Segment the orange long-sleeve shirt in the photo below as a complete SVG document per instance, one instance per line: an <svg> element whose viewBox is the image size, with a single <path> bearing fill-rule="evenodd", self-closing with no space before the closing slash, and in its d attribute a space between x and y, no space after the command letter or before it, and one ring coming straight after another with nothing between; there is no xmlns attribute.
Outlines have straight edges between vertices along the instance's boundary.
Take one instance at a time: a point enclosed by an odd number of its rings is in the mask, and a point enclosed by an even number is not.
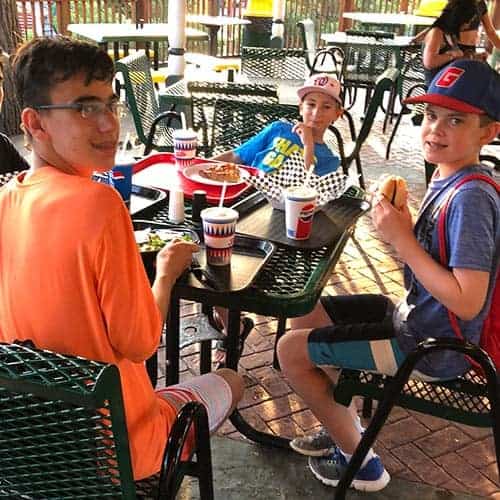
<svg viewBox="0 0 500 500"><path fill-rule="evenodd" d="M22 173L0 191L0 340L7 341L31 339L37 347L116 364L120 372L134 473L136 480L159 471L168 431L175 417L175 410L164 400L156 396L147 375L144 362L158 347L161 328L160 314L151 291L134 239L130 218L122 201L113 188L76 175L68 175L49 165L36 171L27 180Z"/></svg>

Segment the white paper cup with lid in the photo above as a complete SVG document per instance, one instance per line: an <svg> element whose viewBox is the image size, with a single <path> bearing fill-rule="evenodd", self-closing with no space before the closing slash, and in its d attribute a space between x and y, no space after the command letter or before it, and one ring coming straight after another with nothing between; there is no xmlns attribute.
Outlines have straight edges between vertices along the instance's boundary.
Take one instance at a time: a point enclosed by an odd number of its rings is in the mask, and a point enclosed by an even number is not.
<svg viewBox="0 0 500 500"><path fill-rule="evenodd" d="M287 188L284 192L285 198L285 213L286 233L288 238L296 240L304 240L309 238L311 233L314 214L317 202L317 192L314 188L301 186Z"/></svg>
<svg viewBox="0 0 500 500"><path fill-rule="evenodd" d="M239 215L237 211L226 207L209 207L201 211L204 239L208 265L223 266L230 264L233 246L235 237L236 225Z"/></svg>
<svg viewBox="0 0 500 500"><path fill-rule="evenodd" d="M178 129L173 131L174 153L175 158L181 163L189 163L196 157L197 139L197 135L195 131L191 129Z"/></svg>

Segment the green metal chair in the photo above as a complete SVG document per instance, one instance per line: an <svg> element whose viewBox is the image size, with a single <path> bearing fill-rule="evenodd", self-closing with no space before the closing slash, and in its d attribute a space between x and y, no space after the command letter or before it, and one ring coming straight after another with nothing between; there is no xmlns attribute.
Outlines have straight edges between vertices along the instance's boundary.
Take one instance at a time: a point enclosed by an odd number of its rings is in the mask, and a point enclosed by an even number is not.
<svg viewBox="0 0 500 500"><path fill-rule="evenodd" d="M377 409L336 490L335 500L344 499L348 487L381 429L394 405L460 423L478 427L492 427L496 451L497 467L500 467L500 379L493 363L487 354L479 347L459 339L429 339L420 343L415 350L411 352L393 377L385 376L364 371L342 370L334 392L334 399L347 407L355 394L380 401ZM428 354L439 350L452 350L468 356L481 366L484 376L471 371L456 379L448 381L428 382L409 378L418 361Z"/></svg>
<svg viewBox="0 0 500 500"><path fill-rule="evenodd" d="M373 32L353 32L352 30L347 38L347 42L343 48L345 56L343 61L342 74L342 81L344 88L344 95L349 95L349 101L345 108L349 109L354 105L357 95L358 89L365 89L366 93L365 102L365 109L367 108L372 94L375 88L378 77L388 68L397 66L396 58L394 48L389 45L383 44L378 36ZM352 43L348 42L351 38Z"/></svg>
<svg viewBox="0 0 500 500"><path fill-rule="evenodd" d="M401 102L401 109L398 115L390 136L386 149L386 159L389 159L392 143L402 118L405 115L411 114L411 118L414 125L420 125L422 121L425 104L416 104L412 105L404 104L403 100L409 97L425 94L426 90L423 62L421 50L412 53L402 68L396 88L396 90Z"/></svg>
<svg viewBox="0 0 500 500"><path fill-rule="evenodd" d="M241 54L241 74L251 82L266 84L268 83L277 85L281 83L287 83L300 85L306 77L307 73L306 54L305 50L288 48L283 49L252 47L247 47L243 46Z"/></svg>
<svg viewBox="0 0 500 500"><path fill-rule="evenodd" d="M228 99L240 102L269 103L278 103L277 86L254 83L250 84L241 83L209 82L192 81L187 84L187 88L192 100L192 112L193 128L196 130L201 130L202 138L202 143L197 150L203 152L207 155L211 155L211 151L209 139L210 138L214 120L214 107L217 99Z"/></svg>
<svg viewBox="0 0 500 500"><path fill-rule="evenodd" d="M176 120L180 123L180 115L172 111L160 112L154 85L151 75L151 69L150 62L144 51L138 51L116 62L115 66L116 72L122 72L128 106L132 114L138 138L145 146L144 155L149 154L152 149L160 151L173 151L173 144L172 131L170 124L172 120Z"/></svg>
<svg viewBox="0 0 500 500"><path fill-rule="evenodd" d="M165 452L161 473L134 484L119 373L117 367L77 357L64 355L31 347L26 343L21 344L0 344L0 496L11 498L46 498L61 499L116 498L133 499L145 497L173 499L185 474L199 477L200 497L209 500L213 498L210 446L206 411L201 403L188 403L179 413L170 434ZM189 429L195 423L196 461L179 459Z"/></svg>
<svg viewBox="0 0 500 500"><path fill-rule="evenodd" d="M369 100L359 133L356 133L355 129L354 120L347 110L344 112L344 116L348 121L351 138L351 143L344 144L344 160L343 168L346 173L353 161L355 162L361 188L365 187L361 161L361 149L363 145L368 137L378 110L382 105L384 94L393 90L396 84L400 72L395 68L389 68L377 78L371 99Z"/></svg>
<svg viewBox="0 0 500 500"><path fill-rule="evenodd" d="M305 19L297 23L301 36L304 50L306 51L306 63L310 74L319 73L331 73L339 80L341 80L342 74L342 63L345 56L344 52L341 48L333 46L320 49L317 49L317 38L314 23L311 19Z"/></svg>

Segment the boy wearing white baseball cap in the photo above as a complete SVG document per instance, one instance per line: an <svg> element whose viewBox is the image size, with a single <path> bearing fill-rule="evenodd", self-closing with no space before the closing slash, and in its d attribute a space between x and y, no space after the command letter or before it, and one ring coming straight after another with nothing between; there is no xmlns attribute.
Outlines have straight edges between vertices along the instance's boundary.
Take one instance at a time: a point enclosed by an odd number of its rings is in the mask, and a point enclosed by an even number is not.
<svg viewBox="0 0 500 500"><path fill-rule="evenodd" d="M253 166L267 173L279 169L292 154L298 151L302 152L306 167L315 164L314 174L325 175L336 170L340 163L339 157L330 150L323 140L326 129L342 115L341 85L337 80L328 74L316 74L307 79L303 86L298 89L297 93L300 100L298 109L303 120L294 124L283 120L279 120L271 123L255 136L235 149L221 154L214 159Z"/></svg>

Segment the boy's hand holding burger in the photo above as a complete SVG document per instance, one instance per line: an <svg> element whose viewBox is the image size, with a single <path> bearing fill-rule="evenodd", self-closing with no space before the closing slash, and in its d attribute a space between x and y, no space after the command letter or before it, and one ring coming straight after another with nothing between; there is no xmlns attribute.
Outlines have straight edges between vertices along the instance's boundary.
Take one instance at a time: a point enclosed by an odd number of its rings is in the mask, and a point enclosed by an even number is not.
<svg viewBox="0 0 500 500"><path fill-rule="evenodd" d="M383 197L389 201L393 206L401 211L406 204L407 206L408 192L406 180L401 177L393 175L387 175L379 180L376 195Z"/></svg>
<svg viewBox="0 0 500 500"><path fill-rule="evenodd" d="M403 178L396 176L390 175L384 177L379 180L374 197L372 212L372 219L376 229L380 234L384 240L394 246L396 250L400 253L401 246L410 240L415 238L412 231L413 225L412 217L407 204L408 198L407 182Z"/></svg>

